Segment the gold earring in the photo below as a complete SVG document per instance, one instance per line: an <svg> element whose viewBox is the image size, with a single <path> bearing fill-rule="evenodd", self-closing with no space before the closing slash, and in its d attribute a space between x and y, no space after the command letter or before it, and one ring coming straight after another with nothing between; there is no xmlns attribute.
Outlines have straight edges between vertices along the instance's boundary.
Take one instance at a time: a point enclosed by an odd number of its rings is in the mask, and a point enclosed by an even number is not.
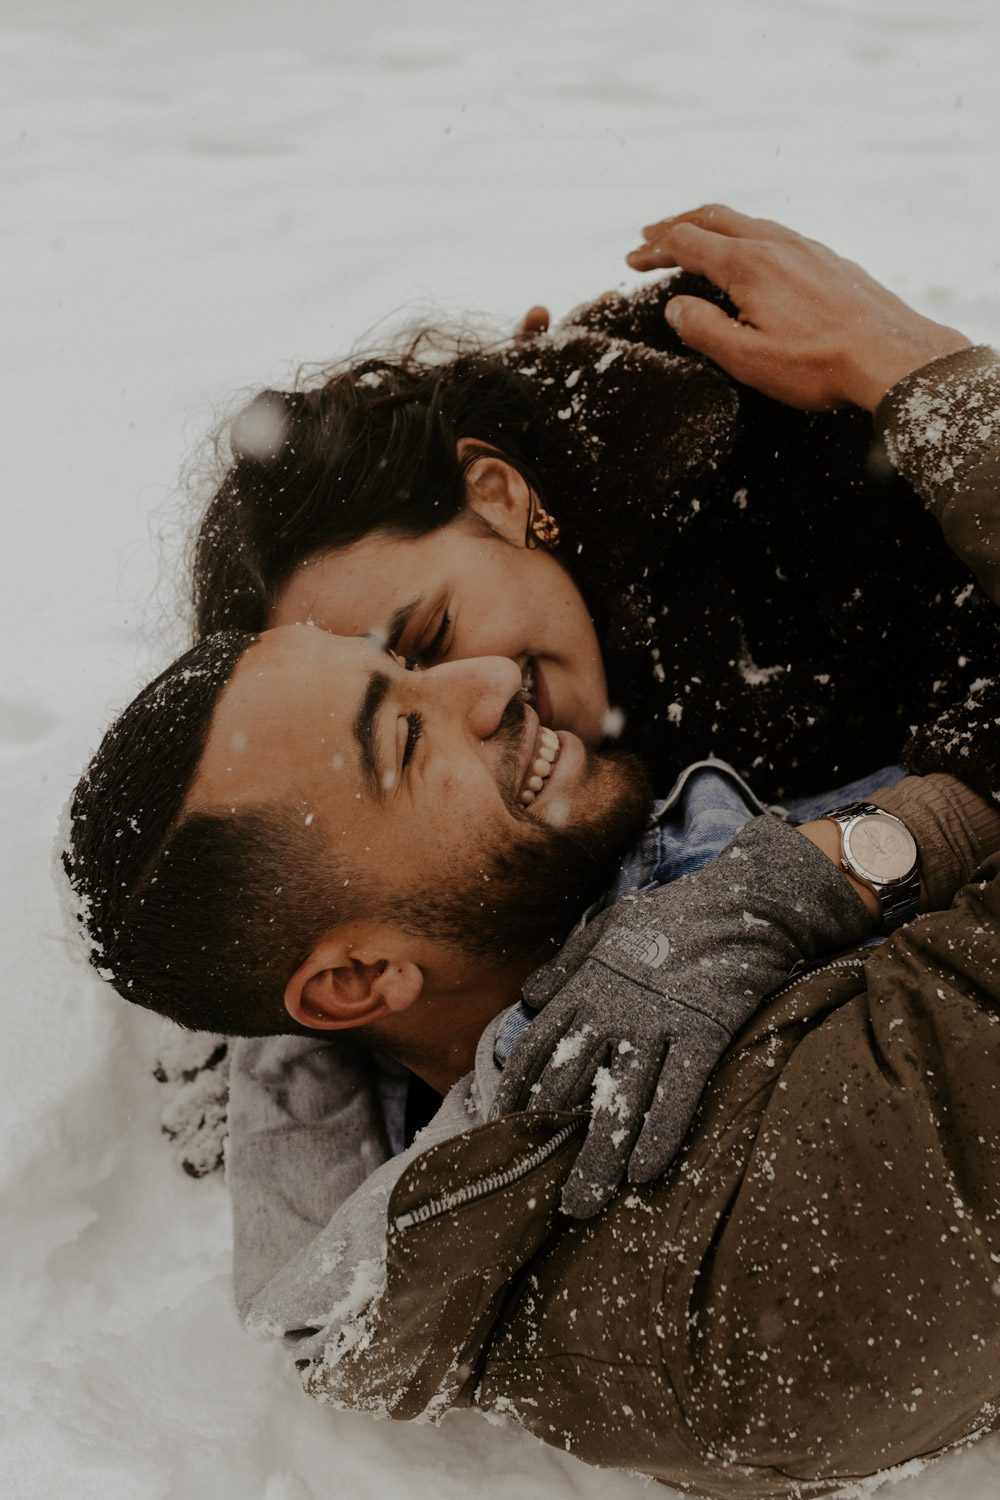
<svg viewBox="0 0 1000 1500"><path fill-rule="evenodd" d="M536 501L533 506L529 526L530 531L539 545L551 550L558 546L560 535L560 529L558 524L552 516Z"/></svg>

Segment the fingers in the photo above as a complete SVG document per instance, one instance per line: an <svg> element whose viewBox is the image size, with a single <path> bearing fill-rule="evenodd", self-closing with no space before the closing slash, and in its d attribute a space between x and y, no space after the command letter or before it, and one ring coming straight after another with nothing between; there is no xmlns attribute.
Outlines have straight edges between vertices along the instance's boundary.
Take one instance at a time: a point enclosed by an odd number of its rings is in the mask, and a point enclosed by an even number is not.
<svg viewBox="0 0 1000 1500"><path fill-rule="evenodd" d="M564 1188L561 1202L563 1211L576 1218L589 1218L607 1203L623 1183L633 1144L642 1127L645 1109L656 1078L662 1070L663 1048L646 1044L636 1048L627 1043L619 1044L608 1067L597 1068L593 1075L593 1093L591 1122L581 1151Z"/></svg>
<svg viewBox="0 0 1000 1500"><path fill-rule="evenodd" d="M494 1117L517 1110L574 1108L588 1101L591 1081L609 1046L604 1034L585 1022L578 1022L577 1006L570 1003L549 1005L523 1032L511 1050L492 1109Z"/></svg>
<svg viewBox="0 0 1000 1500"><path fill-rule="evenodd" d="M752 326L730 317L720 308L700 298L679 295L667 302L664 313L666 319L687 346L711 358L735 375L734 367L748 351L747 345L753 342L756 331Z"/></svg>
<svg viewBox="0 0 1000 1500"><path fill-rule="evenodd" d="M626 254L627 264L635 270L644 271L678 267L680 263L674 251L669 245L665 237L648 243Z"/></svg>
<svg viewBox="0 0 1000 1500"><path fill-rule="evenodd" d="M718 1042L704 1037L702 1047L693 1047L689 1044L672 1049L661 1072L652 1104L628 1162L628 1181L639 1184L653 1180L667 1170L681 1146L706 1084L725 1043L721 1036Z"/></svg>
<svg viewBox="0 0 1000 1500"><path fill-rule="evenodd" d="M645 227L642 232L645 238L651 239L681 223L690 223L713 232L735 238L765 239L774 240L799 238L797 232L775 221L746 215L721 204L708 204L675 216L671 216Z"/></svg>
<svg viewBox="0 0 1000 1500"><path fill-rule="evenodd" d="M515 343L527 340L537 335L548 331L550 324L550 312L544 305L535 305L526 313L519 328L515 334Z"/></svg>
<svg viewBox="0 0 1000 1500"><path fill-rule="evenodd" d="M551 1109L571 1109L589 1102L593 1080L602 1067L610 1050L610 1043L587 1024L575 1030L567 1030L552 1052L551 1059L531 1091L529 1108L538 1110Z"/></svg>
<svg viewBox="0 0 1000 1500"><path fill-rule="evenodd" d="M721 204L708 204L681 214L670 216L643 227L642 234L647 241L653 241L667 233L681 224L687 223L725 235L748 238L758 237L758 228L764 221L749 217Z"/></svg>
<svg viewBox="0 0 1000 1500"><path fill-rule="evenodd" d="M563 1190L561 1202L562 1211L575 1218L590 1218L608 1202L624 1180L628 1161L641 1116L635 1118L635 1109L615 1086L610 1069L599 1069L594 1077L595 1103L587 1136ZM597 1106L596 1097L603 1094L607 1103L603 1109Z"/></svg>
<svg viewBox="0 0 1000 1500"><path fill-rule="evenodd" d="M706 277L724 290L728 290L735 242L726 236L685 221L671 227L655 240L638 250L631 252L627 259L632 268L641 270L673 265Z"/></svg>
<svg viewBox="0 0 1000 1500"><path fill-rule="evenodd" d="M563 1213L575 1219L589 1219L601 1210L613 1196L624 1179L631 1140L626 1140L616 1147L609 1141L592 1142L593 1124L563 1189L560 1204Z"/></svg>
<svg viewBox="0 0 1000 1500"><path fill-rule="evenodd" d="M563 1033L575 1021L575 1008L560 1016L556 1009L544 1011L525 1029L517 1040L504 1067L491 1113L495 1117L527 1108L532 1100L532 1090L538 1079L548 1066Z"/></svg>
<svg viewBox="0 0 1000 1500"><path fill-rule="evenodd" d="M647 270L676 266L704 275L726 290L731 290L728 282L734 251L739 255L739 242L754 241L763 244L786 244L803 239L797 233L774 221L747 216L723 205L711 204L646 226L643 231L646 243L629 254L625 259L636 270Z"/></svg>
<svg viewBox="0 0 1000 1500"><path fill-rule="evenodd" d="M520 1076L515 1077L511 1070L507 1069L501 1076L500 1082L491 1108L489 1117L493 1120L498 1119L507 1114L516 1112L520 1108L519 1097L522 1091Z"/></svg>

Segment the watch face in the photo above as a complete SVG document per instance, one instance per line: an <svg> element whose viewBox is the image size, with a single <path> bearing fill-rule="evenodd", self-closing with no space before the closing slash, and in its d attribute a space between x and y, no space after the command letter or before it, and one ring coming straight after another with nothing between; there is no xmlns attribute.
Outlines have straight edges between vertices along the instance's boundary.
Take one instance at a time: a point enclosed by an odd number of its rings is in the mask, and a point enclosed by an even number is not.
<svg viewBox="0 0 1000 1500"><path fill-rule="evenodd" d="M868 877L879 882L901 879L913 869L917 855L916 844L909 832L901 823L886 816L868 814L860 817L851 829L845 850Z"/></svg>

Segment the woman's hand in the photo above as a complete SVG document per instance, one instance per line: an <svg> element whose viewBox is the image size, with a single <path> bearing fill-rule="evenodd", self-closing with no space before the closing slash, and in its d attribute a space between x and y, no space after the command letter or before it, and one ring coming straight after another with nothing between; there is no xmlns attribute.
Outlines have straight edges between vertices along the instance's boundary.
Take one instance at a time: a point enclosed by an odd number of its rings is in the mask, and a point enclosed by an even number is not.
<svg viewBox="0 0 1000 1500"><path fill-rule="evenodd" d="M854 404L873 411L887 390L914 369L970 343L960 332L918 315L855 264L773 221L751 218L720 205L710 205L645 227L645 244L626 257L637 271L678 266L706 277L726 292L739 311L736 320L702 298L681 295L668 301L664 314L685 344L711 358L736 379L788 405L816 411Z"/></svg>
<svg viewBox="0 0 1000 1500"><path fill-rule="evenodd" d="M547 332L550 325L550 314L548 308L543 305L534 305L525 315L514 336L514 340L516 344L527 341L536 336Z"/></svg>
<svg viewBox="0 0 1000 1500"><path fill-rule="evenodd" d="M561 1196L562 1210L574 1218L591 1218L627 1181L644 1184L665 1173L680 1146L712 1070L738 1030L801 961L854 945L870 935L880 903L870 890L870 910L845 879L836 854L771 816L752 819L717 857L698 870L662 887L630 892L571 935L557 957L527 979L523 997L539 1014L518 1038L505 1066L493 1107L496 1115L523 1109L592 1109L588 1132Z"/></svg>

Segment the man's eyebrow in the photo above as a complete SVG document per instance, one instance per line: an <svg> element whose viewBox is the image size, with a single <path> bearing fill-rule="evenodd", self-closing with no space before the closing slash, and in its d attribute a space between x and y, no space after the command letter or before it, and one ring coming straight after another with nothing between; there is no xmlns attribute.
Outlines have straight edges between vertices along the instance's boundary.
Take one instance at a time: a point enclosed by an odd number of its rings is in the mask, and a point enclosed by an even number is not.
<svg viewBox="0 0 1000 1500"><path fill-rule="evenodd" d="M353 725L353 733L360 750L362 766L376 795L381 801L384 789L378 773L376 746L375 721L380 708L390 688L390 678L384 673L375 670L370 677L359 709Z"/></svg>
<svg viewBox="0 0 1000 1500"><path fill-rule="evenodd" d="M394 612L389 622L385 637L385 644L388 649L395 650L406 626L413 615L424 601L422 595L402 606Z"/></svg>

